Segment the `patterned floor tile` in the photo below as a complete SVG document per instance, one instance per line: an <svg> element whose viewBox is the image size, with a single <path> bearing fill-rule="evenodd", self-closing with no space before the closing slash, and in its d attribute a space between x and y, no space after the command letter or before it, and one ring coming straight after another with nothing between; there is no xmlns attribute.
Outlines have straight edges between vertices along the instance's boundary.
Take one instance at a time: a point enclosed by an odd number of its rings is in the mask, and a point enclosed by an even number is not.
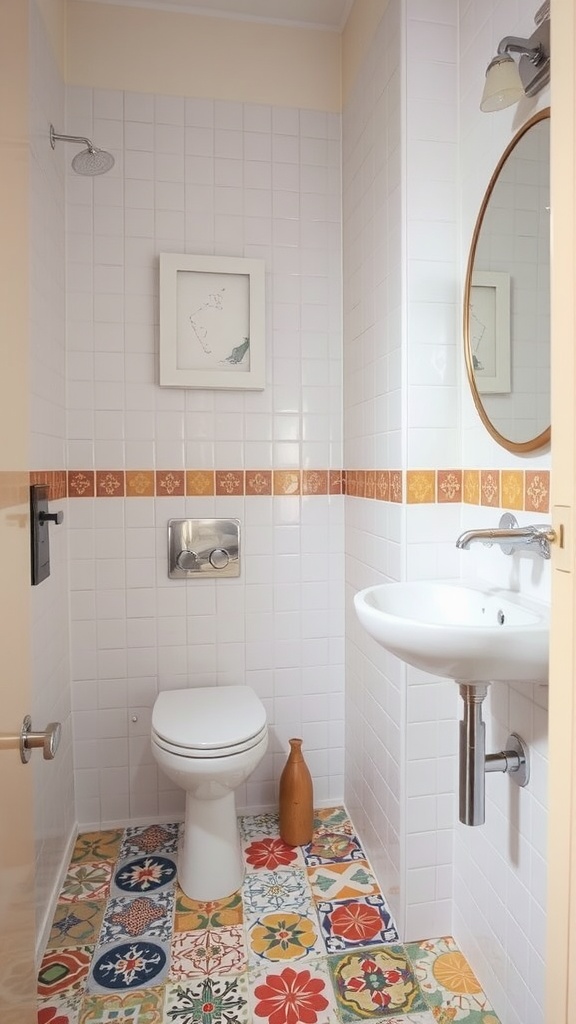
<svg viewBox="0 0 576 1024"><path fill-rule="evenodd" d="M248 951L249 963L253 966L262 962L275 963L301 960L324 955L325 951L316 920L298 913L285 912L263 914L247 930Z"/></svg>
<svg viewBox="0 0 576 1024"><path fill-rule="evenodd" d="M303 1021L309 1024L339 1024L332 985L325 958L302 965L281 965L257 969L249 973L250 1001L253 1021L265 1021L269 1024L298 1024Z"/></svg>
<svg viewBox="0 0 576 1024"><path fill-rule="evenodd" d="M137 937L145 937L163 942L170 942L172 930L172 920L174 900L173 890L150 896L124 897L114 898L109 901L104 918L100 939L101 944Z"/></svg>
<svg viewBox="0 0 576 1024"><path fill-rule="evenodd" d="M169 945L146 939L136 939L131 941L99 946L96 950L87 983L87 991L91 993L105 993L157 986L166 979L169 965Z"/></svg>
<svg viewBox="0 0 576 1024"><path fill-rule="evenodd" d="M439 939L407 944L405 948L413 966L415 975L427 1002L438 1020L442 1013L447 1019L469 1024L499 1024L498 1019L468 962L460 951L451 937L444 937Z"/></svg>
<svg viewBox="0 0 576 1024"><path fill-rule="evenodd" d="M177 933L172 938L170 980L177 981L204 976L208 977L240 973L245 970L247 961L243 929L239 927L229 927Z"/></svg>
<svg viewBox="0 0 576 1024"><path fill-rule="evenodd" d="M66 1002L62 1003L52 1000L45 1003L38 1003L37 1016L37 1024L78 1024L79 1018L80 1002L79 998L72 1009L66 1005Z"/></svg>
<svg viewBox="0 0 576 1024"><path fill-rule="evenodd" d="M101 861L75 863L70 866L59 897L59 902L70 902L87 899L94 901L107 899L110 891L110 882L113 866L111 862Z"/></svg>
<svg viewBox="0 0 576 1024"><path fill-rule="evenodd" d="M98 940L106 904L106 900L94 901L88 899L74 902L58 903L56 909L51 930L47 944L47 949L52 949L78 945L95 944Z"/></svg>
<svg viewBox="0 0 576 1024"><path fill-rule="evenodd" d="M315 836L310 843L303 847L303 852L305 863L312 866L343 861L366 860L365 855L356 836L332 831L326 831Z"/></svg>
<svg viewBox="0 0 576 1024"><path fill-rule="evenodd" d="M151 856L131 858L119 863L114 873L110 889L111 896L120 896L157 893L173 887L176 879L176 862L172 857Z"/></svg>
<svg viewBox="0 0 576 1024"><path fill-rule="evenodd" d="M124 993L100 995L89 995L84 997L81 1006L78 1024L163 1024L164 987L158 987ZM49 1024L59 1024L55 1021Z"/></svg>
<svg viewBox="0 0 576 1024"><path fill-rule="evenodd" d="M243 908L242 891L240 890L221 900L207 901L200 901L194 900L187 896L179 886L176 886L174 928L176 932L185 931L202 930L239 925L243 923Z"/></svg>
<svg viewBox="0 0 576 1024"><path fill-rule="evenodd" d="M245 915L249 919L267 911L276 911L289 910L314 917L314 908L311 896L311 890L305 871L301 869L280 869L275 871L263 871L253 872L246 875L243 892Z"/></svg>
<svg viewBox="0 0 576 1024"><path fill-rule="evenodd" d="M353 948L388 942L397 942L399 938L396 928L384 899L380 894L363 899L338 902L322 902L317 905L318 916L327 951L333 953Z"/></svg>
<svg viewBox="0 0 576 1024"><path fill-rule="evenodd" d="M77 863L99 861L106 861L115 862L119 856L120 846L124 832L121 828L102 832L98 831L80 834L76 841L70 863Z"/></svg>
<svg viewBox="0 0 576 1024"><path fill-rule="evenodd" d="M126 829L118 858L126 858L146 854L175 854L177 850L180 832L180 824L171 824L155 825L144 827L130 827Z"/></svg>
<svg viewBox="0 0 576 1024"><path fill-rule="evenodd" d="M279 815L272 813L267 813L258 815L240 816L238 820L240 835L245 840L251 839L257 837L277 838L280 836L279 825Z"/></svg>
<svg viewBox="0 0 576 1024"><path fill-rule="evenodd" d="M259 870L273 870L280 867L301 867L304 863L301 848L288 846L280 837L272 837L258 836L244 842L244 855L248 872Z"/></svg>
<svg viewBox="0 0 576 1024"><path fill-rule="evenodd" d="M402 1020L402 1014L426 1012L428 1009L414 975L414 971L403 946L391 945L378 947L369 951L360 950L338 957L329 957L328 963L333 982L341 1021L347 1024L363 1019L388 1019L396 1015Z"/></svg>
<svg viewBox="0 0 576 1024"><path fill-rule="evenodd" d="M94 951L94 945L73 947L47 951L43 958L38 977L38 996L41 1001L54 1000L63 1005L67 1002L71 1009L77 1008L79 995L84 991Z"/></svg>
<svg viewBox="0 0 576 1024"><path fill-rule="evenodd" d="M327 864L307 868L311 889L315 900L340 900L363 897L380 893L380 889L367 861L358 861Z"/></svg>
<svg viewBox="0 0 576 1024"><path fill-rule="evenodd" d="M247 976L243 974L189 979L176 984L169 983L166 988L165 1007L165 1020L171 1024L250 1024L248 1004L248 991Z"/></svg>
<svg viewBox="0 0 576 1024"><path fill-rule="evenodd" d="M339 806L317 809L314 815L314 830L315 834L322 832L340 832L350 835L354 834L353 825L344 807L340 804Z"/></svg>

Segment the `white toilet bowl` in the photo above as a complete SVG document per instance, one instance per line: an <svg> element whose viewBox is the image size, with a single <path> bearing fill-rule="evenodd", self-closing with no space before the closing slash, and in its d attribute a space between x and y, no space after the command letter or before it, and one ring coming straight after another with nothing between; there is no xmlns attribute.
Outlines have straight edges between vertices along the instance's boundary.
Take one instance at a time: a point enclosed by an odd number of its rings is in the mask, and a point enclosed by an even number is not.
<svg viewBox="0 0 576 1024"><path fill-rule="evenodd" d="M260 762L268 746L268 731L265 708L255 693L249 686L216 686L161 692L156 700L152 715L152 753L165 774L186 791L184 835L178 858L178 876L181 887L190 898L203 901L223 898L241 887L244 875L244 864L236 818L235 789L248 778Z"/></svg>

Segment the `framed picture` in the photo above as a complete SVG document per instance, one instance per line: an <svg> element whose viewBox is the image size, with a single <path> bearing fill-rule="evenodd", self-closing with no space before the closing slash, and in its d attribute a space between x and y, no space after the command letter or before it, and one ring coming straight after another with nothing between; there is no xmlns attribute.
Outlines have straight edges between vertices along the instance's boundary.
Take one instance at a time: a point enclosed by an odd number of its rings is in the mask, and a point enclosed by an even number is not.
<svg viewBox="0 0 576 1024"><path fill-rule="evenodd" d="M510 308L510 275L504 272L482 271L474 271L471 278L469 333L472 359L476 384L479 394L511 392Z"/></svg>
<svg viewBox="0 0 576 1024"><path fill-rule="evenodd" d="M160 257L160 317L159 382L161 386L193 388L234 389L263 389L265 385L265 330L264 261L250 259L162 253Z"/></svg>

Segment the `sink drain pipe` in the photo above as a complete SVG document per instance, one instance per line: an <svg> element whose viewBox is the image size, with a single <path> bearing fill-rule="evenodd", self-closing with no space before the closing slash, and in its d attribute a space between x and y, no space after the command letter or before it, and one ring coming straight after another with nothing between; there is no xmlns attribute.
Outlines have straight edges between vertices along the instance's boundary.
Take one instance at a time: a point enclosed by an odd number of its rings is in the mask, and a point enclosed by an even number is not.
<svg viewBox="0 0 576 1024"><path fill-rule="evenodd" d="M459 819L463 824L474 826L483 824L485 820L485 776L487 772L502 772L508 774L517 785L525 787L529 779L529 758L527 746L517 734L513 733L507 738L505 751L486 755L485 734L485 724L482 718L482 705L488 691L488 685L477 683L460 683L459 688L464 705L464 715L459 724Z"/></svg>

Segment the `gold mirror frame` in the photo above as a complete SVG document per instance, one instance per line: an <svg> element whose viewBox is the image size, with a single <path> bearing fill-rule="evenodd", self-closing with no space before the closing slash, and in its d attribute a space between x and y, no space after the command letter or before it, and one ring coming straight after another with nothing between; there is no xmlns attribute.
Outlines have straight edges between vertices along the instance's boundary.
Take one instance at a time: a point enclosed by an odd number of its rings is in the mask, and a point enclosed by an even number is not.
<svg viewBox="0 0 576 1024"><path fill-rule="evenodd" d="M470 337L470 296L472 276L479 237L487 207L502 169L507 160L523 136L537 123L550 117L550 108L547 107L533 115L519 130L504 151L491 178L482 202L476 222L471 244L464 289L464 322L463 326L465 359L468 380L476 409L484 425L493 439L510 452L519 453L531 452L544 447L551 441L551 427L549 426L537 436L527 441L517 442L508 439L498 431L490 419L484 407L475 379L472 357Z"/></svg>

